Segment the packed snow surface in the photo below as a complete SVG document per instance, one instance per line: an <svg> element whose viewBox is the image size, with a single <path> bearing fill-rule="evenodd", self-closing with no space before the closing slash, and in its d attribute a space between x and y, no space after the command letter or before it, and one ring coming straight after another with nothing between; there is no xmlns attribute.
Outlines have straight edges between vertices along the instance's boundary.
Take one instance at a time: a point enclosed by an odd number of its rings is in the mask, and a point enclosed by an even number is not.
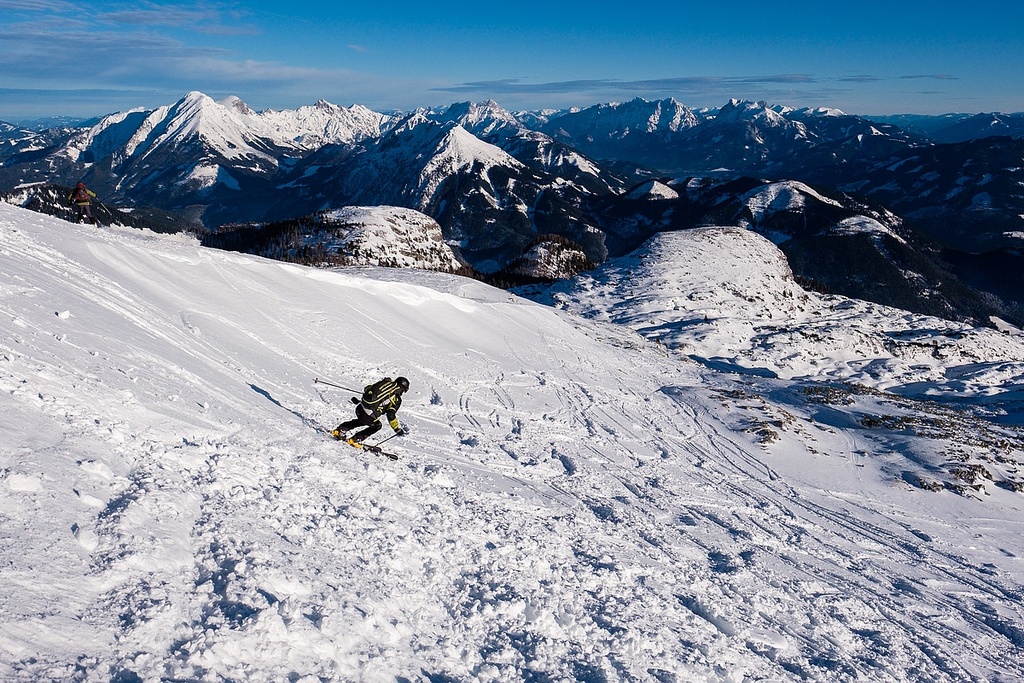
<svg viewBox="0 0 1024 683"><path fill-rule="evenodd" d="M792 379L714 369L617 324L582 318L453 276L363 268L323 271L202 248L189 241L115 228L96 230L0 204L0 680L13 681L1013 681L1024 678L1024 564L1021 559L1022 495L990 484L967 494L913 488L899 475L917 455L894 438L884 449L858 421L862 410L882 415L887 399L871 394L826 403ZM399 416L411 434L384 444L399 460L385 460L334 441L323 432L351 415L350 392L313 382L321 378L352 388L397 373L413 383ZM1022 454L1009 445L1001 467L1008 471Z"/></svg>

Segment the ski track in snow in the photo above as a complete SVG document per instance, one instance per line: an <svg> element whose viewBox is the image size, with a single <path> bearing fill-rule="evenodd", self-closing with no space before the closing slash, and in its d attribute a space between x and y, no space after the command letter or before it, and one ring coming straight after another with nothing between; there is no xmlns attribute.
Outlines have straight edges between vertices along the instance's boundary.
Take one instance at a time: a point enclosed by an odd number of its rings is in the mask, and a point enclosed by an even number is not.
<svg viewBox="0 0 1024 683"><path fill-rule="evenodd" d="M91 230L0 205L0 414L0 527L5 547L0 564L0 676L3 680L152 681L634 680L1009 681L1024 678L1019 496L997 489L986 502L911 489L889 478L855 433L801 417L797 405L770 401L784 381L716 373L616 326L589 322L447 276L412 276L432 285L374 278L374 270L329 273L199 248L188 242L122 230ZM323 433L352 414L347 392L312 384L317 376L357 387L383 374L406 374L414 383L400 414L411 434L388 443L401 458L395 463L336 443ZM780 443L765 447L740 427L752 410L790 421Z"/></svg>

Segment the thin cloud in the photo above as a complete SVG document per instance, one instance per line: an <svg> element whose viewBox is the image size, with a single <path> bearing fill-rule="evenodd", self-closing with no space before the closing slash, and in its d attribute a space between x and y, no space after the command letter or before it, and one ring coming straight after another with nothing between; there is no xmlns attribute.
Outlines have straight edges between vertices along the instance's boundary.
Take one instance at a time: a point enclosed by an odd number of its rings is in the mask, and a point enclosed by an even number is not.
<svg viewBox="0 0 1024 683"><path fill-rule="evenodd" d="M900 79L907 80L919 79L942 80L959 80L959 78L948 74L922 74L918 75L910 75L900 76Z"/></svg>
<svg viewBox="0 0 1024 683"><path fill-rule="evenodd" d="M0 68L13 78L20 80L50 82L68 77L87 75L94 84L110 71L138 71L143 78L147 72L151 81L154 67L161 76L167 67L161 65L177 59L193 58L197 55L227 54L222 50L215 48L188 46L178 41L156 35L143 33L90 32L68 31L63 33L60 40L48 40L46 31L28 32L20 30L0 31Z"/></svg>
<svg viewBox="0 0 1024 683"><path fill-rule="evenodd" d="M6 11L29 12L45 12L43 13L76 11L80 8L76 4L62 0L0 0L0 10Z"/></svg>
<svg viewBox="0 0 1024 683"><path fill-rule="evenodd" d="M102 25L106 27L141 27L149 30L162 27L191 29L199 33L226 35L249 35L259 33L253 25L244 22L248 14L231 6L214 3L206 3L198 5L163 5L150 2L128 5L123 8L105 11L95 11L82 5L62 0L0 0L0 11L16 15L17 21L10 23L27 30L34 26L47 26L52 30L58 30L61 25L84 27Z"/></svg>
<svg viewBox="0 0 1024 683"><path fill-rule="evenodd" d="M260 32L250 24L239 23L245 18L244 14L235 10L215 5L186 6L178 5L158 5L151 3L132 7L132 8L98 14L97 20L107 23L150 28L155 26L172 27L187 27L202 33L225 35L254 35Z"/></svg>
<svg viewBox="0 0 1024 683"><path fill-rule="evenodd" d="M781 74L778 75L746 77L726 79L728 82L739 83L759 83L782 84L807 83L815 83L818 79L807 74Z"/></svg>
<svg viewBox="0 0 1024 683"><path fill-rule="evenodd" d="M730 77L706 76L635 80L601 79L586 79L539 83L525 83L518 79L504 79L488 81L476 81L450 86L434 88L437 92L510 94L519 95L542 94L567 94L600 91L617 91L672 92L698 90L704 91L710 88L723 89L739 85L749 86L791 84L816 84L817 79L807 74L781 74L764 76Z"/></svg>

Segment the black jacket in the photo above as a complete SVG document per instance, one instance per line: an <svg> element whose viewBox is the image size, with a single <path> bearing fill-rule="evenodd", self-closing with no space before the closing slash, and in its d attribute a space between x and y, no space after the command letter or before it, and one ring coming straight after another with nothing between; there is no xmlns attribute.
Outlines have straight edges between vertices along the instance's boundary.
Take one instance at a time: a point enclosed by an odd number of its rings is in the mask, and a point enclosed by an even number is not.
<svg viewBox="0 0 1024 683"><path fill-rule="evenodd" d="M365 387L360 404L361 408L371 417L375 420L385 414L391 427L397 431L399 427L397 412L402 402L401 396L402 392L398 384L391 378L387 377L381 380Z"/></svg>

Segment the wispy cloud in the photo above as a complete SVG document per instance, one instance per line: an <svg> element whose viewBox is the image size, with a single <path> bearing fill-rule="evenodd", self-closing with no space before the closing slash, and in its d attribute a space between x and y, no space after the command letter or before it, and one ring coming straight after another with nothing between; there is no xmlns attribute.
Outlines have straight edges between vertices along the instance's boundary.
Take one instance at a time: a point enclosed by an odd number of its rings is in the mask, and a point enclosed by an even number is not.
<svg viewBox="0 0 1024 683"><path fill-rule="evenodd" d="M506 79L487 81L478 81L435 88L438 92L468 93L525 94L558 94L587 93L599 91L675 92L704 91L711 89L726 89L738 85L756 86L763 85L791 85L816 83L818 79L808 74L781 74L777 75L733 77L709 76L678 77L636 80L600 79L586 79L539 83L527 83L519 79Z"/></svg>
<svg viewBox="0 0 1024 683"><path fill-rule="evenodd" d="M0 27L0 73L4 73L0 117L31 116L43 112L83 116L93 116L136 107L153 107L171 103L190 90L200 90L216 98L231 94L253 99L254 106L295 106L324 98L344 97L343 104L353 104L352 92L362 92L360 99L372 97L380 104L390 101L394 92L423 92L412 83L378 78L341 68L322 68L299 66L269 60L239 59L233 52L218 47L188 44L153 31L104 31L62 30L60 40L54 40L47 26L34 26L29 30L25 27Z"/></svg>
<svg viewBox="0 0 1024 683"><path fill-rule="evenodd" d="M100 13L96 15L96 20L110 24L118 24L127 26L188 28L203 33L226 35L253 35L259 33L258 29L252 24L245 23L246 14L234 8L212 4L188 5L158 5L154 3L144 3L119 10Z"/></svg>
<svg viewBox="0 0 1024 683"><path fill-rule="evenodd" d="M18 12L46 12L44 13L77 11L78 7L76 4L62 0L0 0L0 10Z"/></svg>
<svg viewBox="0 0 1024 683"><path fill-rule="evenodd" d="M47 26L53 29L62 25L82 27L100 27L104 30L131 30L142 28L150 32L160 28L180 28L208 34L253 34L258 32L254 25L247 21L248 14L235 6L210 2L198 4L159 4L151 2L127 2L120 8L98 11L86 4L76 3L65 0L0 0L0 12L8 13L8 26L18 26L30 29L34 26Z"/></svg>
<svg viewBox="0 0 1024 683"><path fill-rule="evenodd" d="M945 81L950 80L959 80L958 77L948 74L921 74L919 75L905 75L900 77L901 79L908 80L926 79L927 80L941 80Z"/></svg>
<svg viewBox="0 0 1024 683"><path fill-rule="evenodd" d="M162 92L223 87L227 79L254 72L281 73L275 65L255 66L250 62L232 60L231 52L201 40L184 42L189 33L252 33L254 29L244 23L243 16L231 6L214 3L158 5L149 1L99 13L91 6L56 0L0 0L0 12L6 11L7 22L0 24L0 73L4 73L4 85L11 91L40 94L34 99L47 98L45 93L66 92L79 103L79 110L106 92L152 92L155 86Z"/></svg>

